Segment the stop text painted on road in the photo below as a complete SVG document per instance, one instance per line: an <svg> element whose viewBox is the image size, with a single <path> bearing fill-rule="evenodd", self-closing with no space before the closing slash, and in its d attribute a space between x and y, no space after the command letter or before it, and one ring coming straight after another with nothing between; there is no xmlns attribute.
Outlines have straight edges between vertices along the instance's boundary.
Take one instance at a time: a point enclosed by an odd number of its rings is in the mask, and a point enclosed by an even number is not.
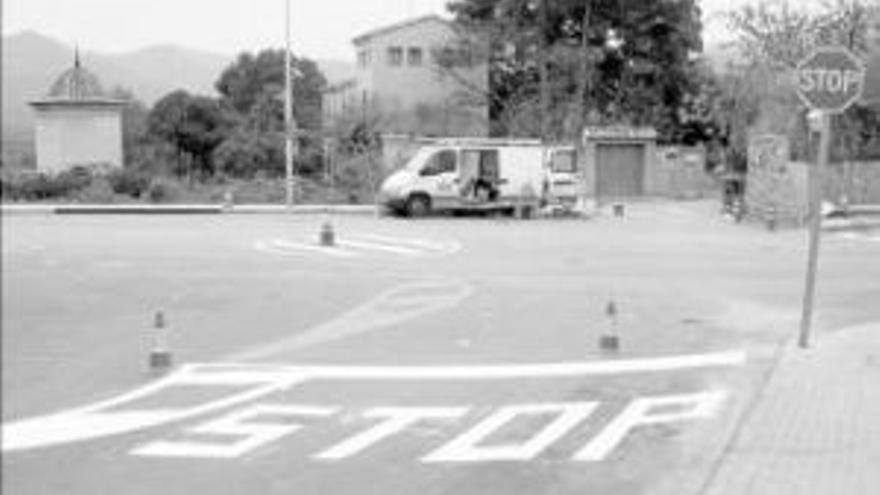
<svg viewBox="0 0 880 495"><path fill-rule="evenodd" d="M476 462L532 459L591 420L597 410L620 407L620 399L614 405L597 400L488 405L492 414L482 417L487 405L461 404L422 406L378 405L355 411L339 405L299 403L295 397L279 400L278 394L295 393L298 386L314 381L362 383L389 380L419 382L503 381L674 372L693 369L738 366L746 361L745 351L728 351L715 353L600 361L459 366L288 366L249 364L191 364L155 383L102 402L46 416L27 419L3 425L3 451L10 452L66 444L123 434L234 409L219 417L182 430L167 440L156 440L137 446L130 452L137 456L184 458L235 458L288 436L306 426L296 420L339 420L355 416L373 423L365 429L341 439L312 456L317 461L335 461L349 458L383 441L429 421L464 430L420 457L422 462ZM632 393L610 421L600 428L591 424L592 438L569 457L576 461L601 461L635 429L715 416L728 395L726 391L713 389L663 395ZM523 418L548 421L525 439L492 445L492 437L511 423ZM193 397L181 402L179 390L185 390ZM218 437L220 441L204 442L204 437ZM164 403L163 397L175 397L173 403Z"/></svg>
<svg viewBox="0 0 880 495"><path fill-rule="evenodd" d="M461 462L531 461L588 420L603 403L596 401L579 402L512 404L500 407L447 442L419 458L424 463ZM177 458L199 458L232 459L245 455L302 430L305 426L289 419L349 417L340 407L295 404L257 403L185 430L193 439L159 440L135 448L131 453L138 456ZM727 391L716 390L674 395L638 397L631 401L606 425L570 457L574 461L602 461L635 430L643 427L713 417L727 397ZM377 420L366 428L312 455L313 460L332 462L350 458L404 433L422 423L459 421L475 410L473 406L379 406L367 409L358 415L364 420ZM547 423L524 439L493 444L492 437L515 421L525 417L548 418Z"/></svg>

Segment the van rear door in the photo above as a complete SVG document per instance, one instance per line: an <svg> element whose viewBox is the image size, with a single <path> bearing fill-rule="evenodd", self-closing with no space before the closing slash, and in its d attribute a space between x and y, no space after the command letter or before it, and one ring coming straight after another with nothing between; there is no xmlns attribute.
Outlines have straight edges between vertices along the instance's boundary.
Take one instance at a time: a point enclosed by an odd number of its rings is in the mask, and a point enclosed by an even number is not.
<svg viewBox="0 0 880 495"><path fill-rule="evenodd" d="M551 201L567 203L572 203L577 200L578 190L578 180L577 157L575 149L567 147L560 147L549 149L548 170L549 180L548 191Z"/></svg>

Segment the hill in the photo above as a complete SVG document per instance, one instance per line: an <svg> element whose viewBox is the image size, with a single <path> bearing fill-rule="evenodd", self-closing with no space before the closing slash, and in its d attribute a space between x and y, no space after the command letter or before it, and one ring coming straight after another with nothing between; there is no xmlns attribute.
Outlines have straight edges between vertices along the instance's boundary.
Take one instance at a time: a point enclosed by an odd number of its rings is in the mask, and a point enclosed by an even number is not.
<svg viewBox="0 0 880 495"><path fill-rule="evenodd" d="M214 95L213 85L223 68L234 61L235 54L212 53L169 44L163 44L125 53L115 54L87 51L80 54L84 66L97 75L107 91L117 85L131 90L137 98L149 105L168 92L179 88L196 93ZM58 75L72 65L75 48L31 30L2 37L2 126L4 149L20 148L23 142L28 145L31 138L33 117L27 102L42 97ZM329 82L334 82L353 76L354 64L334 60L315 60Z"/></svg>

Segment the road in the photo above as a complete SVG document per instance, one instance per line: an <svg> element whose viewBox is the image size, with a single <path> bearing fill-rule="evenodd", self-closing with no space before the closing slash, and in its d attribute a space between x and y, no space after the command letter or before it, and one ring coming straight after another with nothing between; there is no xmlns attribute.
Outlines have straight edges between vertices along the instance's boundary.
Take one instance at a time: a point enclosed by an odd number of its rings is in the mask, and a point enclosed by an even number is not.
<svg viewBox="0 0 880 495"><path fill-rule="evenodd" d="M773 367L780 344L795 336L803 278L805 233L797 231L772 232L723 222L708 203L645 203L632 206L626 218L524 221L474 218L407 220L387 218L262 215L176 216L11 216L3 219L3 487L10 493L550 493L699 493L724 460L724 448ZM823 245L816 331L828 332L880 319L877 256L880 244L867 237L829 236ZM168 373L151 372L146 363L156 343L154 315L161 310L175 367ZM322 249L316 241L322 224L332 219L339 245ZM612 330L620 340L617 352L600 349L599 338ZM611 301L618 311L613 323L607 312Z"/></svg>

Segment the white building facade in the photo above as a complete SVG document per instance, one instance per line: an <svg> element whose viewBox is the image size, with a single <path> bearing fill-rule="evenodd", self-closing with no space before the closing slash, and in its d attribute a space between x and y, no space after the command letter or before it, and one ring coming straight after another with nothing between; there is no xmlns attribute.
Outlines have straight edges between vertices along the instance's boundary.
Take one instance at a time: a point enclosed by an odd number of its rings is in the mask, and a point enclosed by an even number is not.
<svg viewBox="0 0 880 495"><path fill-rule="evenodd" d="M109 98L105 95L97 78L81 66L77 56L74 67L66 71L55 81L46 97L29 103L35 112L35 141L38 172L57 173L78 165L92 166L123 167L122 111L125 105L123 101Z"/></svg>
<svg viewBox="0 0 880 495"><path fill-rule="evenodd" d="M435 136L485 136L488 132L488 107L486 95L488 86L488 67L485 60L475 60L472 53L465 53L456 60L468 60L452 67L438 63L438 55L461 52L462 39L452 23L436 15L417 18L374 30L357 37L353 41L357 54L357 68L355 78L329 89L324 95L325 117L330 121L341 116L358 119L364 119L376 124L383 133Z"/></svg>

